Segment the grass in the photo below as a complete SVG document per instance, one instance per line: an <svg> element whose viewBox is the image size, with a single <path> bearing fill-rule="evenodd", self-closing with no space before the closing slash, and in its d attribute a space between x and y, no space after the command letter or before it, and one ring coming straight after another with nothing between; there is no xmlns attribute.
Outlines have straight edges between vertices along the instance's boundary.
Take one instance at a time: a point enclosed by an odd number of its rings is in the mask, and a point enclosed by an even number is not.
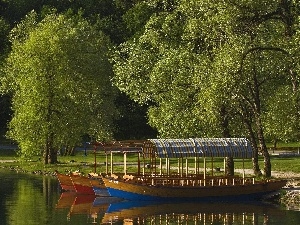
<svg viewBox="0 0 300 225"><path fill-rule="evenodd" d="M9 162L4 162L0 163L0 167L17 169L26 172L34 173L38 171L45 173L50 173L56 170L62 172L79 170L84 173L95 172L95 158L92 150L87 151L86 157L83 151L77 151L75 156L58 156L58 164L52 164L44 165L39 156L36 156L26 160L21 160L17 155L16 151L7 149L0 149L0 160L9 160ZM300 173L300 157L281 158L277 155L271 155L272 171L289 172ZM96 157L97 165L96 172L105 173L106 171L105 160L105 155L103 152L97 154L97 159ZM123 153L118 155L114 155L113 159L114 163L114 172L123 172ZM206 159L207 168L216 167L224 168L224 162L223 158L214 158L213 161L209 158ZM242 169L244 164L245 169L252 169L252 163L251 159L244 160L244 163L242 159L234 159L235 168ZM128 172L133 172L137 169L137 164L133 165L137 160L136 156L128 154L127 159L128 167L127 165ZM171 167L177 167L178 163L177 159L170 160ZM264 166L263 157L259 156L259 164L261 170ZM189 159L189 166L193 167L194 163L194 159ZM200 160L200 167L203 167L203 160ZM108 163L110 163L110 155L108 155ZM165 161L163 159L161 164L165 165ZM146 164L151 162L145 161ZM159 164L159 160L157 160L157 164ZM110 164L108 168L110 171ZM16 160L13 162L10 160Z"/></svg>

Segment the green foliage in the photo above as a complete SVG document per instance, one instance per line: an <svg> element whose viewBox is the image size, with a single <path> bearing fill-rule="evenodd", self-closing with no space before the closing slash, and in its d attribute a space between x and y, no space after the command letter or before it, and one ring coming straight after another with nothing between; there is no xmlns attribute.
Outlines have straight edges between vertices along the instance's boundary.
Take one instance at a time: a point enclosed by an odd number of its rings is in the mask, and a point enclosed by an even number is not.
<svg viewBox="0 0 300 225"><path fill-rule="evenodd" d="M2 81L3 90L13 94L13 105L14 115L10 125L9 137L19 142L23 155L40 154L49 143L57 151L62 145L73 146L79 143L82 135L87 133L97 139L110 138L113 130L112 121L115 115L115 109L113 104L114 92L109 80L112 75L107 56L110 44L108 38L82 18L80 14L76 15L51 13L47 15L39 22L36 12L31 12L22 23L11 31L12 51L7 60L5 69L6 75Z"/></svg>
<svg viewBox="0 0 300 225"><path fill-rule="evenodd" d="M289 54L292 42L293 49L297 49L297 41L292 40L298 36L293 34L291 41L285 37L291 25L275 16L281 16L279 8L283 10L288 10L288 5L267 1L252 2L246 1L181 1L150 1L146 4L155 11L145 25L144 29L138 29L138 36L119 46L115 60L114 70L116 75L114 81L121 91L125 92L133 99L141 104L150 104L148 113L150 124L158 129L161 136L168 137L209 136L222 136L226 117L229 122L230 134L234 136L246 135L245 127L240 125L244 116L253 123L255 116L265 114L264 121L269 136L275 135L279 138L286 139L296 128L291 127L292 123L296 121L294 108L297 101L294 96L294 103L289 105L293 99L285 99L286 93L278 94L284 90L282 86L291 87L289 72L291 68L296 72L298 61L295 56L299 53ZM281 124L288 124L290 132L275 133L270 118L276 115L278 107L287 108L285 115L272 121L281 120ZM291 17L296 16L293 6L290 11L284 11ZM277 95L277 101L273 101L273 95ZM256 88L259 100L254 94ZM245 110L253 114L247 116ZM257 124L253 124L253 129L257 129ZM220 111L225 108L225 115ZM292 118L293 122L285 121ZM260 116L256 119L261 120Z"/></svg>

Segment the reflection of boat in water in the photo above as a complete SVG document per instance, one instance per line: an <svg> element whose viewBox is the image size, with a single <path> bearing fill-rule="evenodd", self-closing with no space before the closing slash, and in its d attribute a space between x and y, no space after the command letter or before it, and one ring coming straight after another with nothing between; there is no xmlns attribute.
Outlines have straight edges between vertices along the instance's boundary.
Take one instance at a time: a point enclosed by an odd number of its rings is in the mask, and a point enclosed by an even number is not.
<svg viewBox="0 0 300 225"><path fill-rule="evenodd" d="M113 197L109 197L101 196L102 197L97 196L87 195L77 195L74 201L70 210L70 214L87 214L102 213L106 212L109 207L109 205L117 202L121 201L121 199Z"/></svg>
<svg viewBox="0 0 300 225"><path fill-rule="evenodd" d="M234 203L230 202L210 202L205 203L187 202L175 202L164 203L161 201L157 202L143 201L123 201L121 202L111 204L109 208L103 217L102 223L106 224L107 223L111 224L117 221L130 222L130 224L137 224L138 221L143 221L151 222L151 224L172 224L172 222L178 224L192 222L206 222L208 224L227 224L231 220L238 222L235 224L258 224L256 223L252 223L260 217L264 220L269 218L271 216L277 217L283 214L277 207L261 202Z"/></svg>
<svg viewBox="0 0 300 225"><path fill-rule="evenodd" d="M56 205L56 209L61 209L70 208L74 202L74 201L76 197L76 193L74 192L62 192L57 204Z"/></svg>
<svg viewBox="0 0 300 225"><path fill-rule="evenodd" d="M70 209L70 214L90 214L90 212L93 206L93 201L94 203L95 196L91 195L76 195L76 196L72 205Z"/></svg>
<svg viewBox="0 0 300 225"><path fill-rule="evenodd" d="M257 221L264 219L281 217L284 211L280 211L277 207L270 205L260 201L256 202L239 203L225 202L208 202L204 203L194 202L177 202L129 201L111 197L100 197L89 195L79 195L74 192L63 192L57 204L57 209L67 209L66 216L70 221L75 220L81 215L89 221L99 224L111 224L117 222L122 222L122 224L145 224L188 224L186 223L199 224L226 224L233 220L237 222L233 224L263 224L258 222L253 223L254 220ZM143 220L145 222L139 222Z"/></svg>
<svg viewBox="0 0 300 225"><path fill-rule="evenodd" d="M247 139L241 138L191 138L189 139L150 139L142 143L128 142L130 143L120 142L106 145L102 144L106 154L111 154L111 163L113 153L118 154L124 154L124 173L114 174L112 166L110 174L106 168L107 176L102 178L108 190L110 195L131 200L166 200L171 199L179 200L209 199L218 200L221 198L225 199L242 200L251 200L260 198L265 195L279 190L286 185L286 180L268 179L258 180L253 176L246 176L244 169L242 175L232 175L228 176L224 167L224 173L214 174L213 161L214 158L224 158L224 165L226 158L230 157L242 159L244 164L244 159L252 159L254 154L250 144ZM138 173L128 173L128 169L126 163L126 158L129 153L134 153L138 155L137 169ZM212 167L208 175L206 161L207 157L211 158ZM150 161L146 164L144 160L144 166L141 171L140 155ZM176 164L177 159L177 170L172 171L171 163ZM203 170L199 167L201 159L203 162ZM162 158L166 163L164 168L162 164Z"/></svg>
<svg viewBox="0 0 300 225"><path fill-rule="evenodd" d="M56 206L56 209L68 209L68 213L67 217L69 217L73 215L84 214L89 215L95 218L97 216L100 214L104 214L107 210L108 209L110 204L115 203L119 201L121 201L121 199L113 197L105 196L88 195L84 194L82 195L78 194L75 192L63 192L60 197Z"/></svg>

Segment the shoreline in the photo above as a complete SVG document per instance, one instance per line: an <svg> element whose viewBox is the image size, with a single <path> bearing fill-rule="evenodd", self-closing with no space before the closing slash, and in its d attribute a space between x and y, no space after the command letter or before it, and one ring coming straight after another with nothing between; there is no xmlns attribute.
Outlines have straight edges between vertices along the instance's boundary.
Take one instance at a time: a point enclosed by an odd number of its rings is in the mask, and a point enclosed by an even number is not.
<svg viewBox="0 0 300 225"><path fill-rule="evenodd" d="M300 210L300 173L289 172L273 171L272 172L272 177L279 179L284 179L288 180L286 186L282 188L282 190L278 192L278 198L275 199L275 202L284 206L288 210ZM7 163L10 163L17 162L17 160L9 159L11 160L0 160L0 165L2 165L1 168L6 169L14 170L17 172L21 172L34 174L41 175L53 175L53 173L48 171L46 173L41 171L37 172L33 171L22 171L22 169L18 167L19 168L11 168L3 166ZM239 173L252 174L254 174L253 173L252 169L235 169L235 172ZM48 170L52 170L49 167Z"/></svg>

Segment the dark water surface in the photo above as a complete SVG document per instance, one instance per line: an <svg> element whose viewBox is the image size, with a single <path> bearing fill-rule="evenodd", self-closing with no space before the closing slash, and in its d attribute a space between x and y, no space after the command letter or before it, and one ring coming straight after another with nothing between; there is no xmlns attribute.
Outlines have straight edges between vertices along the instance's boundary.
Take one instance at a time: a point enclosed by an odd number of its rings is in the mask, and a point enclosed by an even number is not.
<svg viewBox="0 0 300 225"><path fill-rule="evenodd" d="M0 225L41 225L45 224L54 225L72 224L76 225L91 224L171 224L213 224L217 225L230 224L234 225L247 224L255 225L260 224L269 225L267 224L289 225L300 224L300 211L290 211L278 206L260 202L234 203L224 203L220 202L210 203L162 203L140 202L131 202L121 201L115 198L78 195L70 193L61 193L57 180L55 178L21 174L0 169Z"/></svg>

